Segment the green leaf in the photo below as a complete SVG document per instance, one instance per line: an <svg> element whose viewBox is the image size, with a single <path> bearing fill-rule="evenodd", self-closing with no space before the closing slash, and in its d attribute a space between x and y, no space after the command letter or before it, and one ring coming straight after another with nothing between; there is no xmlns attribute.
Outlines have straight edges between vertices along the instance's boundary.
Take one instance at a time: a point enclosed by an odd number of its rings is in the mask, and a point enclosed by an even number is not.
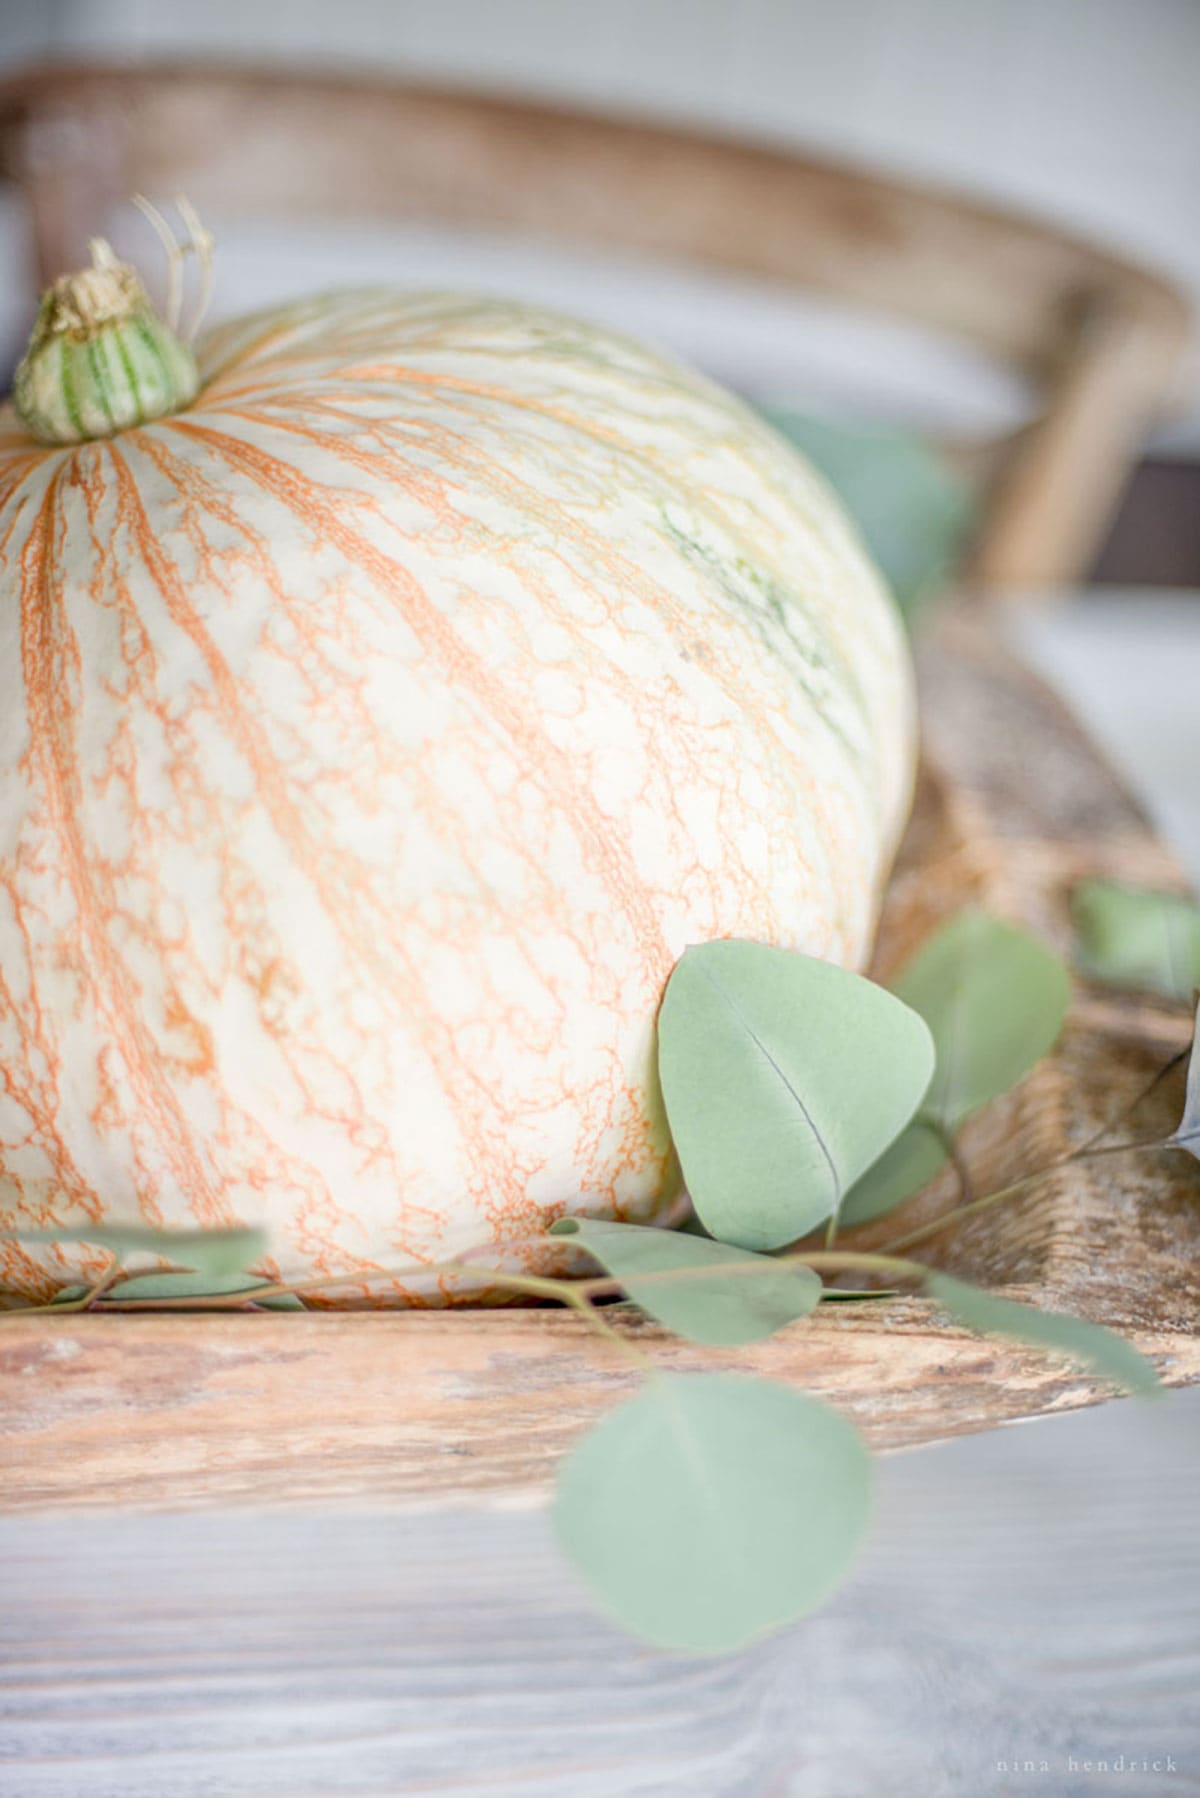
<svg viewBox="0 0 1200 1798"><path fill-rule="evenodd" d="M305 1312L308 1308L297 1294L291 1293L277 1293L271 1296L255 1299L254 1303L262 1308L284 1311Z"/></svg>
<svg viewBox="0 0 1200 1798"><path fill-rule="evenodd" d="M837 1211L844 1195L908 1122L928 1086L934 1054L929 1032L922 1020L882 987L829 963L793 952L744 941L721 940L687 950L670 976L659 1017L659 1068L667 1116L694 1207L711 1235L743 1247L768 1251L800 1238Z"/></svg>
<svg viewBox="0 0 1200 1798"><path fill-rule="evenodd" d="M840 1221L849 1226L884 1215L925 1186L947 1160L942 1132L952 1134L970 1113L1013 1086L1043 1056L1060 1031L1070 997L1069 977L1061 962L1029 933L975 910L958 913L925 942L892 983L894 991L926 1019L934 1036L938 1065L921 1113L847 1195Z"/></svg>
<svg viewBox="0 0 1200 1798"><path fill-rule="evenodd" d="M1102 880L1081 882L1071 898L1080 964L1091 977L1109 984L1142 988L1189 1001L1200 982L1200 907L1187 898Z"/></svg>
<svg viewBox="0 0 1200 1798"><path fill-rule="evenodd" d="M163 1272L131 1276L112 1287L106 1297L118 1302L128 1299L167 1298L185 1300L243 1293L252 1299L255 1289L270 1285L261 1276L242 1274L219 1276L196 1272L184 1273ZM271 1309L304 1310L303 1302L295 1294L273 1294L255 1302Z"/></svg>
<svg viewBox="0 0 1200 1798"><path fill-rule="evenodd" d="M1119 1334L1079 1318L1004 1299L943 1274L931 1273L924 1279L925 1290L959 1321L973 1330L1008 1337L1053 1351L1073 1362L1084 1365L1110 1381L1140 1395L1148 1396L1162 1391L1154 1365Z"/></svg>
<svg viewBox="0 0 1200 1798"><path fill-rule="evenodd" d="M551 1226L551 1234L575 1236L624 1289L630 1299L667 1328L692 1341L715 1346L735 1346L764 1339L813 1310L822 1298L822 1282L812 1269L786 1264L705 1238L652 1227L581 1218L563 1218Z"/></svg>
<svg viewBox="0 0 1200 1798"><path fill-rule="evenodd" d="M833 1301L866 1301L892 1298L900 1295L901 1288L888 1288L854 1289L827 1286L823 1289L822 1302L827 1303Z"/></svg>
<svg viewBox="0 0 1200 1798"><path fill-rule="evenodd" d="M1198 1004L1187 1073L1184 1109L1179 1125L1164 1145L1184 1149L1200 1160L1200 1046L1200 1006Z"/></svg>
<svg viewBox="0 0 1200 1798"><path fill-rule="evenodd" d="M937 1066L921 1112L952 1134L972 1112L1012 1088L1052 1046L1062 1027L1070 1000L1070 980L1064 964L1030 932L969 908L955 915L928 938L892 983L892 990L927 1021L936 1045Z"/></svg>
<svg viewBox="0 0 1200 1798"><path fill-rule="evenodd" d="M57 1291L49 1302L52 1306L63 1304L72 1303L85 1297L90 1288L84 1285L72 1285L61 1288Z"/></svg>
<svg viewBox="0 0 1200 1798"><path fill-rule="evenodd" d="M871 1469L867 1449L852 1424L826 1404L774 1381L723 1373L654 1376L640 1395L619 1406L586 1435L561 1465L553 1514L559 1540L604 1607L630 1630L661 1647L712 1652L730 1651L816 1607L842 1579L863 1539L870 1511Z"/></svg>
<svg viewBox="0 0 1200 1798"><path fill-rule="evenodd" d="M904 431L850 427L786 410L771 409L767 415L776 428L803 452L834 489L856 524L873 559L890 585L901 609L910 619L925 599L947 583L961 555L978 506L970 484L958 475L920 438Z"/></svg>
<svg viewBox="0 0 1200 1798"><path fill-rule="evenodd" d="M5 1239L50 1242L80 1242L108 1249L121 1258L138 1251L154 1254L215 1279L244 1270L266 1251L266 1234L257 1228L237 1227L222 1229L171 1231L136 1225L82 1225L44 1229L9 1229L0 1232Z"/></svg>
<svg viewBox="0 0 1200 1798"><path fill-rule="evenodd" d="M855 1184L845 1199L840 1215L841 1224L848 1226L868 1221L887 1213L927 1184L942 1167L947 1157L941 1137L930 1125L916 1118L901 1134L886 1152Z"/></svg>

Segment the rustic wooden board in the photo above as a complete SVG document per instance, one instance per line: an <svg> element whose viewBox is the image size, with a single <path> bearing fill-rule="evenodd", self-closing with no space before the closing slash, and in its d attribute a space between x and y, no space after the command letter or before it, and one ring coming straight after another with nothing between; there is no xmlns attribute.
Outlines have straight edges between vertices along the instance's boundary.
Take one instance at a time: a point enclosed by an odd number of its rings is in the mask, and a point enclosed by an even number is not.
<svg viewBox="0 0 1200 1798"><path fill-rule="evenodd" d="M576 1319L551 1310L460 1310L446 1312L8 1317L1 1319L0 1507L10 1511L97 1506L136 1507L510 1497L544 1491L558 1456L586 1424L631 1387L628 1367ZM1055 698L1002 650L984 615L948 614L921 654L926 753L915 814L888 896L876 963L883 975L943 916L972 901L1024 922L1066 949L1070 886L1089 872L1183 887L1181 872ZM946 1267L1004 1292L1114 1324L1155 1357L1169 1384L1200 1381L1200 1169L1187 1156L1167 1154L1076 1165L1021 1199L944 1232L921 1252ZM881 1449L909 1445L1097 1401L1105 1387L1019 1346L980 1340L948 1325L927 1300L908 1298L831 1307L766 1344L721 1354L684 1345L628 1312L622 1325L672 1368L735 1367L773 1374L837 1400ZM1116 1113L1190 1037L1187 1009L1080 988L1062 1044L1022 1087L970 1127L965 1146L980 1191L1054 1160ZM868 1247L917 1226L953 1201L947 1177L898 1212L845 1238ZM1175 1121L1182 1081L1168 1080L1137 1119L1140 1134Z"/></svg>

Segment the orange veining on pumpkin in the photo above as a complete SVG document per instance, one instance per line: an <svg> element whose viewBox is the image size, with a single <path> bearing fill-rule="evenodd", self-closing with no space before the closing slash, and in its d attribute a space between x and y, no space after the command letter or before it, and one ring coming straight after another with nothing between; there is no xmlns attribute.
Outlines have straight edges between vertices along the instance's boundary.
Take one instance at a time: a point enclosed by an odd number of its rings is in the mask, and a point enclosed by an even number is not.
<svg viewBox="0 0 1200 1798"><path fill-rule="evenodd" d="M653 1019L670 966L689 942L737 934L859 962L908 791L912 749L911 679L897 619L834 503L798 457L720 390L614 335L527 307L448 295L339 295L217 329L200 355L205 384L190 409L96 443L42 450L0 419L0 681L0 1213L6 1225L143 1218L166 1225L260 1222L271 1232L270 1270L291 1278L356 1271L359 1297L440 1300L448 1283L398 1287L380 1269L526 1236L564 1209L650 1219L672 1195L673 1166L653 1072ZM3 1284L42 1294L92 1253L0 1243Z"/></svg>

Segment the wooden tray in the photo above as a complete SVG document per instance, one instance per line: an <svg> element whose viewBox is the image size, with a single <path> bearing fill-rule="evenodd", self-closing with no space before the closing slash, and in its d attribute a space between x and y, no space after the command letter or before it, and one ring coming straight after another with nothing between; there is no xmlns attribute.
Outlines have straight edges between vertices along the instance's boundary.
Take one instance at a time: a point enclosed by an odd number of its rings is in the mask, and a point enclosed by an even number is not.
<svg viewBox="0 0 1200 1798"><path fill-rule="evenodd" d="M578 1319L558 1310L10 1317L1 1320L0 1507L7 1509L523 1499L545 1490L559 1456L584 1426L632 1388L637 1376ZM987 613L947 612L921 652L925 754L916 807L886 903L875 967L884 976L939 919L971 901L1021 921L1067 951L1069 889L1096 872L1182 890L1183 874L1057 700L1004 650ZM1167 1384L1200 1380L1200 1167L1179 1152L1078 1164L1018 1200L943 1232L920 1252L950 1270L1016 1297L1076 1312L1121 1330L1155 1359ZM622 1325L669 1368L742 1368L789 1380L839 1403L879 1449L901 1447L1096 1401L1111 1389L1021 1346L977 1338L947 1323L928 1300L909 1298L829 1307L763 1345L728 1351L694 1349L627 1310ZM1053 1161L1112 1117L1191 1036L1188 1009L1079 986L1061 1046L1017 1091L974 1122L963 1142L980 1191ZM946 1177L900 1211L844 1238L867 1248L918 1224L954 1202ZM1177 1121L1183 1078L1168 1080L1137 1118L1138 1135Z"/></svg>

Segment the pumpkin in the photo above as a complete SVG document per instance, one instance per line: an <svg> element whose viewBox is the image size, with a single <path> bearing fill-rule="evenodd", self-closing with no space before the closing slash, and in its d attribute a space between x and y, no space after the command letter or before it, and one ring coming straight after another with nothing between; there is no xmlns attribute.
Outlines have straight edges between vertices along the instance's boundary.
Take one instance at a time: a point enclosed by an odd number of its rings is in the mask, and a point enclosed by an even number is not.
<svg viewBox="0 0 1200 1798"><path fill-rule="evenodd" d="M153 407L142 390L163 358L124 363L124 411L77 390L96 366L94 317L47 340L74 389L69 417L43 364L24 413L44 444L7 408L0 421L0 1222L8 1228L136 1221L166 1227L265 1225L277 1278L360 1273L363 1296L419 1298L424 1288L379 1271L527 1238L567 1210L646 1221L661 1215L678 1182L654 1072L654 1017L671 967L687 945L728 935L763 940L856 966L868 951L880 886L910 793L914 730L910 666L896 612L829 491L772 429L720 388L620 335L530 306L450 294L367 291L321 297L215 329L201 345L197 398L167 378ZM95 1250L6 1241L2 1284L35 1295L96 1264Z"/></svg>

